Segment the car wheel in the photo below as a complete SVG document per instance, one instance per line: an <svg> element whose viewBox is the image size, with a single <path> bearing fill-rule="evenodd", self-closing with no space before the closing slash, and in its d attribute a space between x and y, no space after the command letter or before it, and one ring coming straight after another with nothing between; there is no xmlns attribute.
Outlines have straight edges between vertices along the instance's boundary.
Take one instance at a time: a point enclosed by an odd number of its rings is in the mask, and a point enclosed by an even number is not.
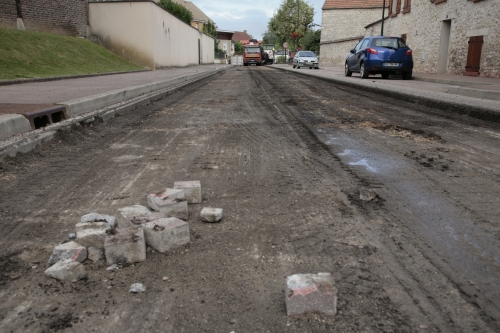
<svg viewBox="0 0 500 333"><path fill-rule="evenodd" d="M293 66L294 70L296 67L296 65L294 63Z"/></svg>
<svg viewBox="0 0 500 333"><path fill-rule="evenodd" d="M402 75L402 79L405 80L410 80L412 77L412 73L411 71L409 72L404 72Z"/></svg>
<svg viewBox="0 0 500 333"><path fill-rule="evenodd" d="M319 67L315 67L315 69L319 69Z"/></svg>
<svg viewBox="0 0 500 333"><path fill-rule="evenodd" d="M312 67L308 67L311 69L312 69Z"/></svg>
<svg viewBox="0 0 500 333"><path fill-rule="evenodd" d="M300 69L300 67L301 66L297 65L297 69Z"/></svg>
<svg viewBox="0 0 500 333"><path fill-rule="evenodd" d="M365 79L369 77L369 74L368 69L367 71L363 62L360 66L360 77L363 79Z"/></svg>
<svg viewBox="0 0 500 333"><path fill-rule="evenodd" d="M381 74L382 78L387 79L389 78L389 73L383 73Z"/></svg>
<svg viewBox="0 0 500 333"><path fill-rule="evenodd" d="M349 76L348 77L352 76L352 71L350 71L347 63L345 63L345 76Z"/></svg>

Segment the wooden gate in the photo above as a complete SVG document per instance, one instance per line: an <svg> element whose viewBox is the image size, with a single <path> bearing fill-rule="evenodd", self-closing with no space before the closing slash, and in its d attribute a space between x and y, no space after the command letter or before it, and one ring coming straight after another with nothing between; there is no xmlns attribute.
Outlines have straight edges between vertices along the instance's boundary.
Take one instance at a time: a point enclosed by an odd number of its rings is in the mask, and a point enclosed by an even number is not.
<svg viewBox="0 0 500 333"><path fill-rule="evenodd" d="M480 67L481 56L483 41L483 36L475 36L470 38L468 44L468 48L467 61L465 69L464 75L477 76L479 75Z"/></svg>

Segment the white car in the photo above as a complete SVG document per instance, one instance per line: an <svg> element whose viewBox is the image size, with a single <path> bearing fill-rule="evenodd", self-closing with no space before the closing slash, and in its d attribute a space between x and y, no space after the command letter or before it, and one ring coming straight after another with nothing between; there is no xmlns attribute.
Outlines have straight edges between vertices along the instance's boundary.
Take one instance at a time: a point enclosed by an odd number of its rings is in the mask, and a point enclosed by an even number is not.
<svg viewBox="0 0 500 333"><path fill-rule="evenodd" d="M318 59L314 52L310 51L298 51L295 55L292 62L294 68L300 69L300 67L309 67L310 69L315 68L315 69L319 69Z"/></svg>

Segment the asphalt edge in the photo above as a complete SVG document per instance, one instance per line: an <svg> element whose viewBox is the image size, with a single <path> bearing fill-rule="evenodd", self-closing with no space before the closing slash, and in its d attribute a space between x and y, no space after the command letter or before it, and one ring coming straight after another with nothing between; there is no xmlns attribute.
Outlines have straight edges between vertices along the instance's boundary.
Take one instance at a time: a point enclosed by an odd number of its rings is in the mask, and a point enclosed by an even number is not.
<svg viewBox="0 0 500 333"><path fill-rule="evenodd" d="M233 67L224 67L193 75L190 80L181 80L175 84L172 84L155 91L141 94L137 96L119 101L113 104L102 107L70 118L46 127L24 133L20 133L0 143L0 161L9 156L13 157L18 153L25 153L30 151L40 144L53 139L58 130L70 130L72 126L85 125L96 122L102 123L108 121L118 115L125 115L133 111L138 108L159 100L173 93L179 89L229 69ZM165 83L175 81L176 79L163 82Z"/></svg>
<svg viewBox="0 0 500 333"><path fill-rule="evenodd" d="M500 111L481 106L475 106L463 104L456 102L440 100L436 98L421 96L407 92L397 91L385 88L368 86L361 84L361 82L350 81L346 81L330 77L330 78L317 75L313 73L303 73L299 71L294 71L291 69L279 67L270 67L278 70L295 73L302 76L309 77L314 77L324 81L331 82L357 89L362 89L369 92L383 94L381 95L392 97L399 97L407 100L409 98L426 106L438 108L444 111L464 115L483 120L489 121L500 122ZM438 95L443 93L434 92ZM497 102L493 100L489 100L492 102Z"/></svg>

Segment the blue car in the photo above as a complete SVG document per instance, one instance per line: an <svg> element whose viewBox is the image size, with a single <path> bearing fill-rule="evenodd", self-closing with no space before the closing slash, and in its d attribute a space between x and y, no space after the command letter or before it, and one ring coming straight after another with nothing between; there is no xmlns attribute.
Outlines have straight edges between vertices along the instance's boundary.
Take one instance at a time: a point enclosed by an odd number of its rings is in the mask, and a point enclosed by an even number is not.
<svg viewBox="0 0 500 333"><path fill-rule="evenodd" d="M346 58L345 67L345 76L351 76L353 72L359 72L361 78L368 78L368 75L381 74L383 78L388 78L391 74L402 75L402 80L409 80L412 76L413 64L412 51L403 39L398 37L378 36L370 36L363 39L357 44L355 48L350 50L350 55Z"/></svg>

